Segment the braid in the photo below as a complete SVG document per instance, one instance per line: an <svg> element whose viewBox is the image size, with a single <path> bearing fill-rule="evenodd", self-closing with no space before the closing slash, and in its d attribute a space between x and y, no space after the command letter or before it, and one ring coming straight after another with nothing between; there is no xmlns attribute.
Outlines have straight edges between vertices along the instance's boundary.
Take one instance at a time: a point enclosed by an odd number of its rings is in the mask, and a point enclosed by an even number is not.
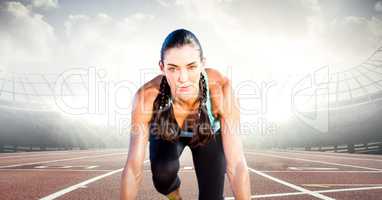
<svg viewBox="0 0 382 200"><path fill-rule="evenodd" d="M160 88L160 104L159 110L167 109L169 105L170 102L172 102L171 97L171 90L169 85L165 76L164 75L161 81Z"/></svg>
<svg viewBox="0 0 382 200"><path fill-rule="evenodd" d="M153 109L153 116L151 120L150 119L151 126L155 125L155 131L152 131L159 137L166 140L175 142L174 141L178 139L178 129L176 125L176 121L173 115L172 99L171 94L171 89L169 85L165 76L163 76L160 85L159 93L154 102Z"/></svg>
<svg viewBox="0 0 382 200"><path fill-rule="evenodd" d="M198 118L194 127L194 133L195 133L190 142L190 147L195 147L206 144L215 136L212 131L211 125L208 114L207 105L207 93L206 80L203 74L204 73L201 73L201 77L199 83L200 92L199 93L199 103L200 101L198 112Z"/></svg>

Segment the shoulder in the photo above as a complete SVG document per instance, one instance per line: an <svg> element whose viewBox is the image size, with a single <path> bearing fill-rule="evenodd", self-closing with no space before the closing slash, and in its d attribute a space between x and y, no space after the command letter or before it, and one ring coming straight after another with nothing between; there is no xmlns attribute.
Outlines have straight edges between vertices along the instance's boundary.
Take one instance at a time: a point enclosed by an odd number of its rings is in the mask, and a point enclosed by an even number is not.
<svg viewBox="0 0 382 200"><path fill-rule="evenodd" d="M228 105L227 104L231 103L230 100L231 100L233 96L232 89L231 80L219 71L217 69L209 68L205 68L208 78L208 82L211 95L212 104L213 112L221 116L226 114L227 110L226 109Z"/></svg>
<svg viewBox="0 0 382 200"><path fill-rule="evenodd" d="M205 68L205 70L208 76L209 82L210 83L211 81L211 85L215 86L219 86L220 87L225 85L229 79L219 71L217 69L211 68Z"/></svg>
<svg viewBox="0 0 382 200"><path fill-rule="evenodd" d="M207 74L209 80L208 81L209 86L211 90L211 92L213 92L212 90L218 90L214 92L220 92L222 93L217 93L214 95L221 95L222 98L227 96L228 95L230 94L226 93L232 90L232 81L226 76L216 69L210 68L206 68L205 70Z"/></svg>
<svg viewBox="0 0 382 200"><path fill-rule="evenodd" d="M150 120L152 114L153 104L159 92L160 85L163 75L157 75L157 76L143 84L136 92L133 99L132 106L132 110L133 118L140 118L141 120L148 121Z"/></svg>

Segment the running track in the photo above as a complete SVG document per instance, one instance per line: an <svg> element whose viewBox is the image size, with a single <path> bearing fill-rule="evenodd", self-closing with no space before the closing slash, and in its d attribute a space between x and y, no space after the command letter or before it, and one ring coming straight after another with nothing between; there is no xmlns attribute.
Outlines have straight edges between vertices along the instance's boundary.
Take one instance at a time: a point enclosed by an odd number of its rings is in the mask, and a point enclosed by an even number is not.
<svg viewBox="0 0 382 200"><path fill-rule="evenodd" d="M376 155L367 155L293 151L258 151L246 149L246 155L251 181L252 199L276 199L281 200L292 199L382 199L382 156ZM114 149L112 150L93 150L71 151L14 153L6 153L0 154L0 199L83 199L119 199L119 183L121 174L127 155L127 149ZM192 162L190 151L187 146L181 157L181 167L179 174L182 181L181 192L184 199L197 199L197 184ZM166 199L156 192L151 181L150 163L146 158L144 179L139 192L138 199ZM226 177L225 190L226 199L233 199L227 175Z"/></svg>

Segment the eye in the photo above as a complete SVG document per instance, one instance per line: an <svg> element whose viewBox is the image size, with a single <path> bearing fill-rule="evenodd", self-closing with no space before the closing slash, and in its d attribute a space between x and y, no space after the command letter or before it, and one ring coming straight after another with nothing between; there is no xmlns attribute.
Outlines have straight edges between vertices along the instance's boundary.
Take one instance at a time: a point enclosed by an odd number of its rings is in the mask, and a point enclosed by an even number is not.
<svg viewBox="0 0 382 200"><path fill-rule="evenodd" d="M195 66L191 66L188 68L192 70L198 68Z"/></svg>
<svg viewBox="0 0 382 200"><path fill-rule="evenodd" d="M173 67L171 67L167 69L170 71L175 71L175 68Z"/></svg>

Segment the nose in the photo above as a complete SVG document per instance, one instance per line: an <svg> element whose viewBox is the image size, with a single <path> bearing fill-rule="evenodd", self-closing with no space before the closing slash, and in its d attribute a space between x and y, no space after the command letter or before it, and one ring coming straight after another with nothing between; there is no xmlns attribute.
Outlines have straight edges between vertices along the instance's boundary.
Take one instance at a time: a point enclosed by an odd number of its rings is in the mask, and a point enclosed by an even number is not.
<svg viewBox="0 0 382 200"><path fill-rule="evenodd" d="M179 82L183 83L188 81L188 71L183 69L180 70Z"/></svg>

